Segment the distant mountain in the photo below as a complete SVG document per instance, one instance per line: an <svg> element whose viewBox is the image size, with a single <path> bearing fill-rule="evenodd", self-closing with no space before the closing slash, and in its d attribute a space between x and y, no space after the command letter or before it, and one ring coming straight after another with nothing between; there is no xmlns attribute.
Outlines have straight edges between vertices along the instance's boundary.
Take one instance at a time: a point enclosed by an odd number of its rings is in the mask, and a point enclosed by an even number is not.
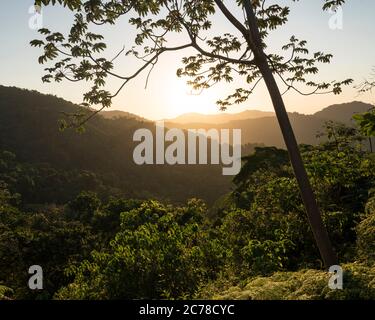
<svg viewBox="0 0 375 320"><path fill-rule="evenodd" d="M165 121L170 123L185 124L193 123L212 124L221 124L236 120L255 119L271 116L275 116L273 112L267 112L256 110L247 110L240 113L233 113L235 114L228 113L210 114L190 113L184 114L173 119L166 119Z"/></svg>
<svg viewBox="0 0 375 320"><path fill-rule="evenodd" d="M374 107L373 105L357 101L353 101L355 102L340 104L332 105L320 111L315 113L314 116L324 119L328 119L333 120L340 122L346 123L351 122L352 116L357 113L361 113L365 112Z"/></svg>
<svg viewBox="0 0 375 320"><path fill-rule="evenodd" d="M155 127L153 122L122 111L110 111L94 118L86 125L86 133L80 134L72 130L60 132L58 128L58 120L62 118L62 113L76 113L80 108L76 105L51 95L43 95L38 92L0 86L0 150L10 151L17 156L17 161L27 164L41 164L45 175L49 175L54 182L48 188L52 190L55 182L61 187L64 183L64 174L57 175L49 174L50 167L63 172L70 172L69 177L74 176L74 170L80 170L80 177L84 177L86 171L97 176L86 183L80 180L85 185L95 184L98 178L105 188L113 188L133 197L156 198L178 202L195 197L202 198L211 203L230 190L231 178L222 176L222 169L220 165L175 166L159 165L137 166L133 160L133 151L138 143L133 142L133 133L140 128L146 128L154 132ZM276 118L272 114L259 111L246 111L238 114L183 116L176 122L167 122L166 126L171 128L194 129L192 128L242 129L242 142L245 150L243 154L251 152L256 144L285 147ZM299 143L314 144L318 142L316 136L326 120L338 120L350 124L352 114L368 110L372 106L359 102L331 106L313 115L305 115L291 112L290 118ZM33 180L26 184L32 187ZM189 122L195 119L200 122ZM48 168L43 165L48 163Z"/></svg>
<svg viewBox="0 0 375 320"><path fill-rule="evenodd" d="M139 116L128 112L117 110L111 110L109 111L103 111L99 114L103 117L107 119L117 119L122 118L131 119L135 119L141 121L148 121L148 120Z"/></svg>
<svg viewBox="0 0 375 320"><path fill-rule="evenodd" d="M175 127L183 129L197 129L201 128L206 130L211 128L222 129L242 129L242 144L248 143L253 144L260 143L270 146L274 146L284 148L285 146L276 117L274 115L258 118L251 118L214 123L196 122L183 123L179 122L166 122L166 127ZM342 122L349 125L353 125L352 117L354 114L366 111L370 109L372 105L356 101L354 102L330 106L312 115L306 115L298 113L289 113L290 120L294 129L298 142L302 144L316 144L320 140L315 136L323 130L324 123L330 120L335 121ZM238 119L242 115L247 115L246 111L237 115ZM250 111L249 116L254 111Z"/></svg>
<svg viewBox="0 0 375 320"><path fill-rule="evenodd" d="M59 131L58 120L63 117L62 113L74 113L80 110L78 106L64 100L51 95L44 95L34 91L23 90L17 88L0 86L0 150L10 151L17 156L17 160L23 163L38 164L46 164L60 171L83 170L97 175L106 186L115 188L132 197L165 199L175 202L182 202L189 198L201 198L210 203L229 191L232 177L222 176L222 167L218 165L196 165L177 166L157 165L137 166L133 159L133 151L138 143L133 141L133 133L140 128L145 128L154 131L155 127L151 121L143 121L133 118L121 117L110 120L100 116L95 117L86 124L86 132L81 134L73 130ZM50 183L49 189L54 188L54 182ZM55 181L60 185L65 181ZM56 176L50 179L63 179Z"/></svg>

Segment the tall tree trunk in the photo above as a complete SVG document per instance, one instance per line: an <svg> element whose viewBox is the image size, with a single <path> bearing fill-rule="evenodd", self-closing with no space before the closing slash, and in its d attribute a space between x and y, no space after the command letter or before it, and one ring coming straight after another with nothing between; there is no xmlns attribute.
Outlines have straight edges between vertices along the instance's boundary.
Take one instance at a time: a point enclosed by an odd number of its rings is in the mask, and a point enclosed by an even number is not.
<svg viewBox="0 0 375 320"><path fill-rule="evenodd" d="M370 136L369 138L370 152L373 153L373 148L372 137Z"/></svg>
<svg viewBox="0 0 375 320"><path fill-rule="evenodd" d="M327 232L322 220L320 211L318 206L304 166L303 162L295 136L281 95L273 74L267 62L261 64L260 68L272 100L275 111L283 136L286 145L289 153L290 159L299 187L301 195L305 205L310 225L312 230L318 247L325 266L328 268L333 265L337 265L337 257L333 249Z"/></svg>
<svg viewBox="0 0 375 320"><path fill-rule="evenodd" d="M309 222L318 248L326 268L338 264L337 256L334 251L326 229L323 223L320 211L314 194L308 178L294 133L285 107L283 99L269 64L268 59L262 48L262 41L257 23L257 20L250 0L245 0L244 4L248 20L249 28L249 41L254 53L259 69L262 74L272 100L275 111L283 136L286 146L288 150L290 159L299 187L302 198L306 209Z"/></svg>

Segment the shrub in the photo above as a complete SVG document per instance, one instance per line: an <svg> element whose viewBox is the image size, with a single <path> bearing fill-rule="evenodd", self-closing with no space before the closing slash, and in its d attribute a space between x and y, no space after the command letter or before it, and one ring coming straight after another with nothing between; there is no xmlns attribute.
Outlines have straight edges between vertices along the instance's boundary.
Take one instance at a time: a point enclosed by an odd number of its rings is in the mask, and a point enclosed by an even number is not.
<svg viewBox="0 0 375 320"><path fill-rule="evenodd" d="M278 272L269 277L257 277L249 279L239 286L231 287L226 290L214 294L209 298L218 299L267 300L347 300L356 299L371 300L375 299L375 266L369 267L363 264L355 263L343 265L344 273L344 286L343 290L332 290L328 288L329 273L323 271L310 269L301 270L297 272Z"/></svg>

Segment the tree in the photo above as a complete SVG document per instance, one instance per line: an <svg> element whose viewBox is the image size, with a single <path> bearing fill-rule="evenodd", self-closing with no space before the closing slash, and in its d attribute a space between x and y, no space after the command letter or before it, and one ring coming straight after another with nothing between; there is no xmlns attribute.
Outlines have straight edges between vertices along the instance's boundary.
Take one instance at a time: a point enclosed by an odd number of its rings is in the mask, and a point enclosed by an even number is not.
<svg viewBox="0 0 375 320"><path fill-rule="evenodd" d="M352 117L356 122L360 129L361 133L367 137L369 142L370 150L373 153L373 146L372 139L375 135L375 106L366 112L361 114L357 114ZM372 73L370 79L366 79L363 83L356 87L361 95L363 93L371 92L375 86L375 68L373 68Z"/></svg>
<svg viewBox="0 0 375 320"><path fill-rule="evenodd" d="M215 266L219 264L218 258L211 261L203 254L205 247L210 244L208 239L209 235L204 231L202 221L206 212L204 205L198 201L193 200L183 207L165 206L155 201L148 201L141 204L138 208L121 213L121 224L120 229L111 241L108 250L94 251L90 260L85 261L76 267L72 266L70 272L74 277L74 282L60 290L56 297L60 299L150 299L191 297L200 285L208 281L210 276L205 265L213 261Z"/></svg>
<svg viewBox="0 0 375 320"><path fill-rule="evenodd" d="M266 0L236 0L236 10L229 8L227 3L221 0L138 0L83 1L77 0L36 0L37 5L59 3L69 7L75 14L75 21L67 38L63 34L43 28L39 32L45 36L45 40L32 40L31 45L45 48L38 61L43 64L50 60L59 60L46 69L47 73L42 80L47 82L67 80L75 82L86 81L93 83L91 89L85 94L82 106L88 109L92 105L100 105L100 109L88 115L84 113L69 115L70 123L63 122L63 126L72 125L79 127L100 111L110 106L113 98L133 79L147 69L150 74L162 54L188 49L194 49L196 54L183 59L184 67L177 71L177 76L186 76L192 78L188 82L194 90L200 91L210 87L221 81L232 82L235 76L244 79L244 86L239 88L232 94L216 103L223 109L233 104L245 102L263 79L269 91L306 209L310 224L322 257L326 267L337 263L337 258L332 247L304 167L295 136L288 117L280 89L276 80L276 75L285 87L285 92L293 90L305 95L321 93L341 93L343 85L349 85L353 80L316 83L307 79L311 75L318 74L318 63L330 63L333 55L317 52L311 55L304 41L292 36L287 44L281 48L289 54L267 53L267 41L269 33L286 23L290 12L290 8L274 3L269 5ZM130 15L129 24L137 29L138 33L135 39L135 46L125 53L143 62L135 73L128 75L122 75L114 71L115 60L125 49L109 60L99 55L106 49L103 36L90 31L89 26L96 25L114 24L124 15ZM233 32L211 37L209 32L213 27L211 17L217 12L221 13L233 27ZM105 89L106 80L110 76L123 80L121 87L113 94ZM185 33L188 42L169 47L169 36L174 33ZM345 0L323 0L323 10L344 4ZM299 85L304 85L311 88L311 92L303 92ZM237 18L242 12L244 17Z"/></svg>
<svg viewBox="0 0 375 320"><path fill-rule="evenodd" d="M373 109L369 111L362 114L357 114L353 116L354 119L359 127L362 134L368 138L371 153L372 151L373 153L373 148L372 139L375 135L375 109Z"/></svg>

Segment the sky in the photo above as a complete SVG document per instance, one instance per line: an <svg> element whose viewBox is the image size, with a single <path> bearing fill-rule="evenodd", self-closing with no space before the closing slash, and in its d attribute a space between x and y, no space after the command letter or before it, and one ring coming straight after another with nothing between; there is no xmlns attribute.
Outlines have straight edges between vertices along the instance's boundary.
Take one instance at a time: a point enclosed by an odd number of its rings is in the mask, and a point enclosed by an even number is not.
<svg viewBox="0 0 375 320"><path fill-rule="evenodd" d="M352 78L357 85L369 76L375 63L375 42L373 41L375 1L371 0L348 0L342 11L342 19L333 13L321 11L322 0L302 0L295 3L290 0L279 0L274 2L291 5L291 13L288 24L271 35L268 42L270 51L279 52L279 48L288 41L291 35L308 41L308 47L312 52L321 51L334 54L334 58L331 64L320 67L319 79L324 81L341 80ZM186 83L187 78L177 78L176 71L181 65L181 58L192 52L171 52L161 57L151 76L147 88L145 88L146 73L129 83L113 102L112 110L121 110L133 113L152 120L171 118L183 113L196 112L209 114L220 112L215 100L225 98L235 87L243 87L243 82L235 81L232 85L220 84L198 95L192 95ZM45 84L41 81L44 66L38 64L37 59L42 51L30 47L29 42L40 37L33 25L36 20L33 10L33 0L2 0L0 14L0 41L2 48L0 52L0 85L20 87L58 96L76 103L82 102L82 95L87 87L83 84L65 82ZM338 96L333 94L327 95L302 96L297 93L288 93L284 97L288 111L309 114L316 112L329 105L357 100L374 103L375 97L370 93L359 96L356 89L351 86L344 88L344 93ZM104 55L108 58L114 56L123 46L130 50L135 33L129 27L125 20L121 20L115 27L93 30L105 34L108 48ZM58 6L44 8L41 22L43 27L66 33L71 25L72 15L68 10ZM273 110L272 104L263 83L246 103L229 107L228 112L235 113L248 109L268 111ZM137 69L136 63L122 56L117 61L116 72L125 76ZM220 34L234 30L219 13L213 19L214 25L212 34ZM184 36L172 36L171 45L184 44ZM115 92L121 83L115 80L110 80L107 88ZM235 0L225 1L235 11ZM337 27L332 29L332 23Z"/></svg>

